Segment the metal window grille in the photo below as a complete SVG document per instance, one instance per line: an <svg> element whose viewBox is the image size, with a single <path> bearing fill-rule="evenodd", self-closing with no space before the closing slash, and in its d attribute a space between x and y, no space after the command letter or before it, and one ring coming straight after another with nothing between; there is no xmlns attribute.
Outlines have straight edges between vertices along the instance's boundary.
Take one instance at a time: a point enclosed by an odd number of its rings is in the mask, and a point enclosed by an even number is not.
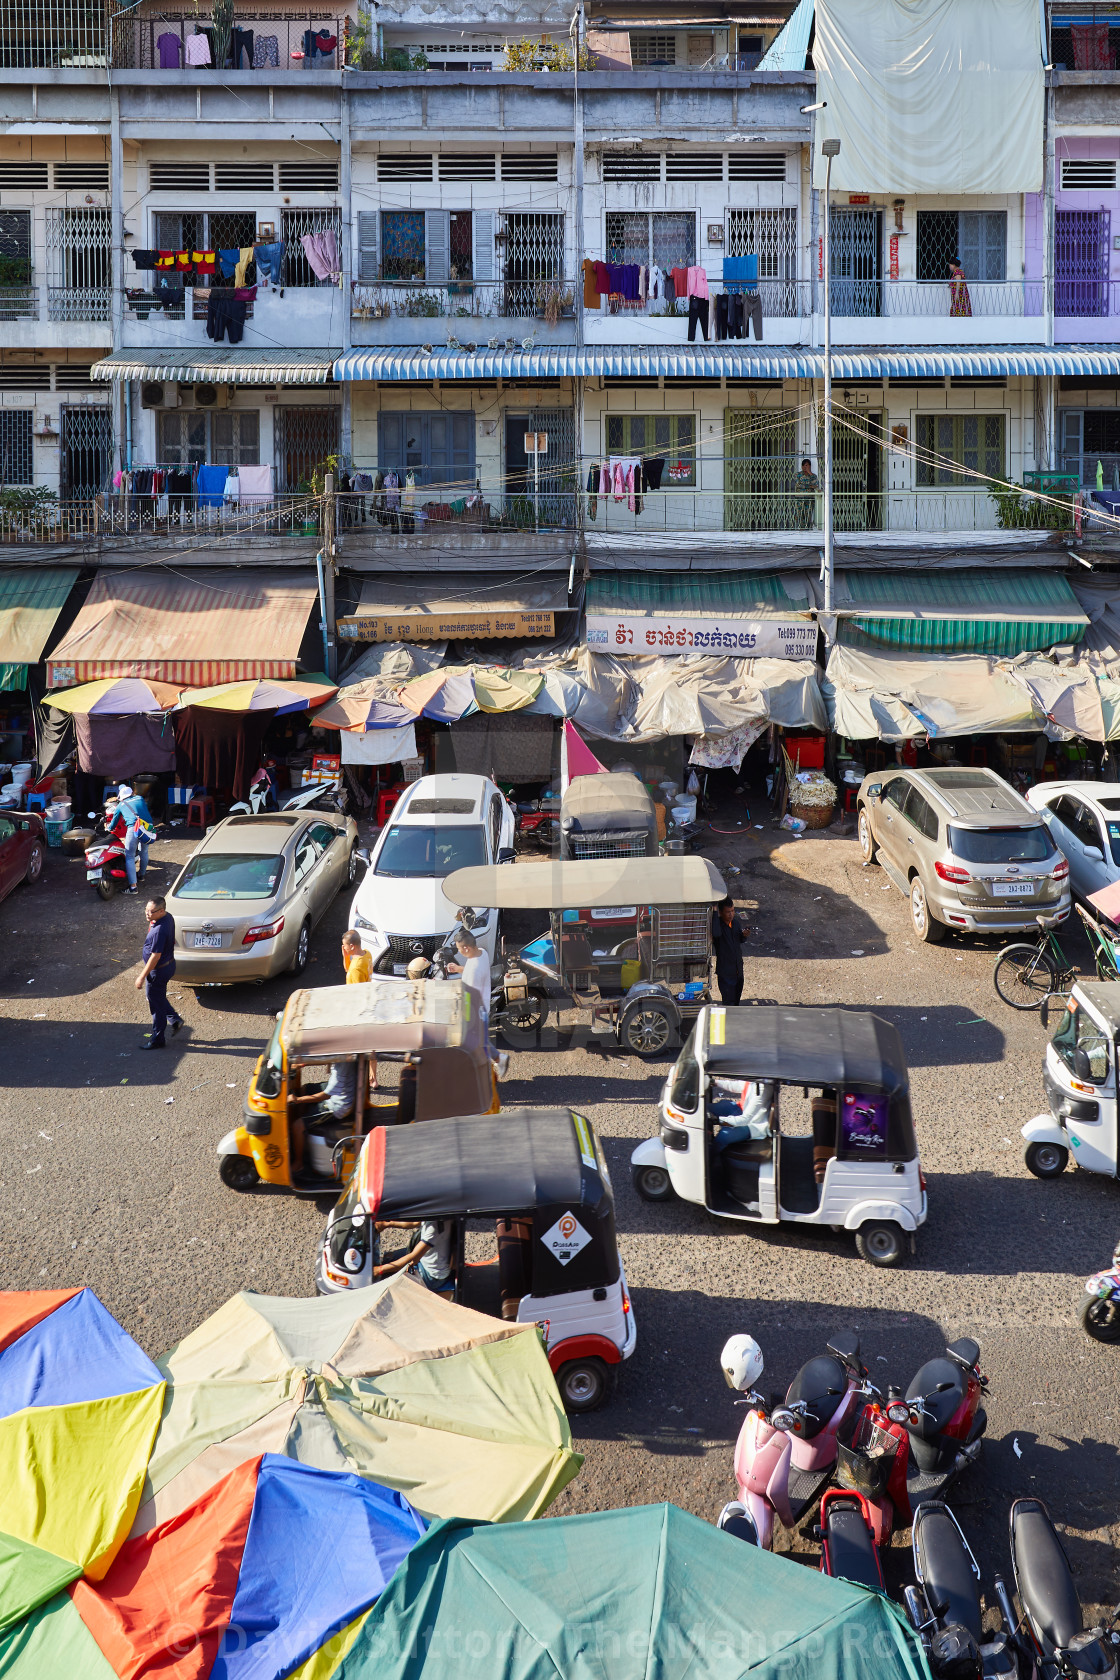
<svg viewBox="0 0 1120 1680"><path fill-rule="evenodd" d="M111 465L113 440L111 412L108 405L63 405L61 409L60 452L60 501L91 501L106 485Z"/></svg>
<svg viewBox="0 0 1120 1680"><path fill-rule="evenodd" d="M149 186L152 191L209 192L211 188L211 167L209 163L199 163L164 161L152 161L149 166Z"/></svg>
<svg viewBox="0 0 1120 1680"><path fill-rule="evenodd" d="M640 857L645 855L648 835L646 830L633 830L580 834L572 833L569 837L572 858L577 860L610 857Z"/></svg>
<svg viewBox="0 0 1120 1680"><path fill-rule="evenodd" d="M856 317L878 317L882 312L881 238L881 212L834 208L830 217L831 308L833 316Z"/></svg>
<svg viewBox="0 0 1120 1680"><path fill-rule="evenodd" d="M745 532L808 527L813 524L815 511L811 497L797 496L792 485L800 464L797 459L797 415L795 411L763 411L727 409L724 418L725 525L728 530Z"/></svg>
<svg viewBox="0 0 1120 1680"><path fill-rule="evenodd" d="M694 212L666 212L625 211L606 213L607 262L648 265L651 261L666 271L674 267L694 266L696 262L696 217Z"/></svg>
<svg viewBox="0 0 1120 1680"><path fill-rule="evenodd" d="M1002 477L1005 471L1005 415L918 415L916 426L916 440L920 451L944 458L945 466L919 460L917 467L917 485L926 488L975 488L979 477Z"/></svg>
<svg viewBox="0 0 1120 1680"><path fill-rule="evenodd" d="M0 486L33 484L33 447L32 436L34 411L30 409L0 409Z"/></svg>
<svg viewBox="0 0 1120 1680"><path fill-rule="evenodd" d="M1061 162L1061 186L1063 190L1115 190L1117 183L1117 163L1115 159L1085 159L1063 158Z"/></svg>
<svg viewBox="0 0 1120 1680"><path fill-rule="evenodd" d="M56 162L53 166L53 184L56 190L91 191L109 191L109 162Z"/></svg>
<svg viewBox="0 0 1120 1680"><path fill-rule="evenodd" d="M48 318L53 321L103 321L108 319L111 269L111 213L108 207L48 208L46 215L46 247L48 286Z"/></svg>
<svg viewBox="0 0 1120 1680"><path fill-rule="evenodd" d="M96 0L6 0L0 15L0 67L9 68L76 67L103 67L106 63L105 7Z"/></svg>
<svg viewBox="0 0 1120 1680"><path fill-rule="evenodd" d="M337 241L341 241L341 216L338 210L293 209L283 211L281 219L281 236L285 243L282 277L282 284L297 287L313 287L319 283L307 260L301 241L304 235L324 231L333 231ZM256 233L254 224L254 233L246 243L252 243Z"/></svg>
<svg viewBox="0 0 1120 1680"><path fill-rule="evenodd" d="M1096 6L1077 6L1080 21L1060 20L1057 15L1051 14L1051 35L1050 60L1055 67L1082 70L1115 70L1120 60L1120 29L1114 6L1106 9Z"/></svg>
<svg viewBox="0 0 1120 1680"><path fill-rule="evenodd" d="M643 458L660 457L665 463L662 486L696 486L696 423L693 414L657 414L644 415L607 414L606 443L608 456L639 456Z"/></svg>
<svg viewBox="0 0 1120 1680"><path fill-rule="evenodd" d="M785 154L733 153L728 154L728 181L786 181L787 162Z"/></svg>
<svg viewBox="0 0 1120 1680"><path fill-rule="evenodd" d="M654 914L653 943L653 961L679 960L706 956L709 948L711 911L707 909L681 908L658 908Z"/></svg>
<svg viewBox="0 0 1120 1680"><path fill-rule="evenodd" d="M734 257L752 254L759 255L759 280L793 281L796 277L797 263L797 213L795 209L771 209L737 208L729 211L728 242L728 255Z"/></svg>
<svg viewBox="0 0 1120 1680"><path fill-rule="evenodd" d="M382 211L381 216L381 278L387 280L423 280L425 273L425 213L421 211Z"/></svg>
<svg viewBox="0 0 1120 1680"><path fill-rule="evenodd" d="M215 464L231 466L259 464L260 443L259 434L259 411L229 411L215 412L210 416L211 432L211 459Z"/></svg>
<svg viewBox="0 0 1120 1680"><path fill-rule="evenodd" d="M169 467L183 470L206 463L209 459L208 442L208 417L205 413L176 409L160 411L157 416L158 428L158 449L160 462Z"/></svg>
<svg viewBox="0 0 1120 1680"><path fill-rule="evenodd" d="M275 189L275 167L273 163L261 161L238 161L231 163L214 163L215 191L254 192L272 193Z"/></svg>
<svg viewBox="0 0 1120 1680"><path fill-rule="evenodd" d="M279 188L280 192L291 191L319 191L336 192L339 187L339 163L337 159L323 159L302 161L281 161L278 165Z"/></svg>
<svg viewBox="0 0 1120 1680"><path fill-rule="evenodd" d="M27 210L0 210L0 288L29 285L31 278L31 213Z"/></svg>
<svg viewBox="0 0 1120 1680"><path fill-rule="evenodd" d="M634 66L674 66L677 61L677 43L675 34L652 33L646 34L631 32L629 37L632 62Z"/></svg>
<svg viewBox="0 0 1120 1680"><path fill-rule="evenodd" d="M1077 474L1082 484L1095 486L1098 462L1101 468L1106 487L1120 487L1120 409L1065 410L1061 410L1061 471Z"/></svg>
<svg viewBox="0 0 1120 1680"><path fill-rule="evenodd" d="M602 170L604 183L623 183L661 180L662 154L636 151L618 152L608 151L603 154Z"/></svg>
<svg viewBox="0 0 1120 1680"><path fill-rule="evenodd" d="M402 182L433 181L433 156L429 154L410 154L379 154L377 161L377 180L388 182Z"/></svg>
<svg viewBox="0 0 1120 1680"><path fill-rule="evenodd" d="M437 156L439 181L492 181L496 179L496 159L494 153L441 153Z"/></svg>
<svg viewBox="0 0 1120 1680"><path fill-rule="evenodd" d="M537 409L521 415L506 411L506 465L504 488L506 518L521 528L570 528L574 525L579 472L574 413L572 409ZM521 450L521 438L528 431L547 433L548 453L540 456L538 473L534 475L532 461Z"/></svg>
<svg viewBox="0 0 1120 1680"><path fill-rule="evenodd" d="M1109 310L1110 212L1058 210L1055 214L1055 315L1065 317L1076 316L1087 317L1106 316Z"/></svg>
<svg viewBox="0 0 1120 1680"><path fill-rule="evenodd" d="M24 191L43 190L48 187L48 165L44 163L34 163L8 160L0 162L0 191Z"/></svg>
<svg viewBox="0 0 1120 1680"><path fill-rule="evenodd" d="M277 489L283 493L297 493L305 485L309 485L313 469L339 450L340 421L338 407L277 406L274 412L274 464Z"/></svg>
<svg viewBox="0 0 1120 1680"><path fill-rule="evenodd" d="M558 178L558 157L556 153L529 153L525 154L503 153L500 159L501 179L511 181L555 182Z"/></svg>
<svg viewBox="0 0 1120 1680"><path fill-rule="evenodd" d="M1003 282L1006 277L1006 212L919 211L917 216L916 270L918 280L924 282L947 282L952 264L959 263L967 280L978 282Z"/></svg>
<svg viewBox="0 0 1120 1680"><path fill-rule="evenodd" d="M832 440L834 526L838 530L849 533L883 529L884 504L882 494L882 445L884 434L881 414L848 410L847 423L834 421ZM818 456L823 458L823 406L817 409Z"/></svg>
<svg viewBox="0 0 1120 1680"><path fill-rule="evenodd" d="M503 313L512 316L534 315L544 301L544 288L561 280L564 272L564 217L562 213L505 213L504 221L505 289Z"/></svg>
<svg viewBox="0 0 1120 1680"><path fill-rule="evenodd" d="M687 152L683 153L667 153L666 158L666 181L689 182L722 181L724 177L724 153Z"/></svg>

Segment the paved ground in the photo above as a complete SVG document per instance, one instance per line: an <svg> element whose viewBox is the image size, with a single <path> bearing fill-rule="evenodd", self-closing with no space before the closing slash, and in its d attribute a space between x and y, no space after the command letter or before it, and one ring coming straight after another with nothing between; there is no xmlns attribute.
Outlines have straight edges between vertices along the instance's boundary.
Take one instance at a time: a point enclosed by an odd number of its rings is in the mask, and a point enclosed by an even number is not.
<svg viewBox="0 0 1120 1680"><path fill-rule="evenodd" d="M1045 1185L1025 1173L1018 1127L1041 1107L1039 1022L1006 1009L991 989L991 947L961 936L923 948L910 935L906 903L877 868L863 869L852 838L792 838L765 821L710 848L717 861L742 869L732 884L758 931L749 953L747 993L765 999L871 1005L899 1026L906 1048L931 1211L914 1260L898 1272L879 1272L859 1260L849 1237L731 1227L688 1205L646 1206L629 1187L628 1152L655 1128L655 1099L666 1067L581 1052L516 1055L503 1101L578 1104L604 1135L617 1189L619 1237L637 1314L639 1345L611 1407L575 1424L586 1466L555 1509L567 1511L669 1499L710 1518L733 1492L730 1452L741 1417L716 1363L726 1335L745 1328L764 1346L768 1381L781 1387L836 1327L858 1329L873 1373L903 1382L950 1337L976 1335L992 1385L985 1456L954 1500L986 1575L1007 1570L1006 1509L1016 1491L1043 1494L1066 1533L1084 1598L1094 1604L1118 1599L1120 1351L1091 1344L1075 1323L1083 1277L1106 1263L1120 1222L1118 1186L1074 1172ZM162 1054L139 1054L144 1004L132 985L143 931L142 899L99 902L77 864L52 851L43 881L0 905L0 976L8 1092L0 1110L0 1242L7 1288L89 1283L150 1353L162 1351L241 1286L274 1293L308 1294L321 1207L271 1192L239 1197L218 1182L214 1143L238 1117L248 1072L290 983L183 995L188 1029ZM308 981L334 984L347 901L340 897L318 932ZM171 839L153 851L165 883L190 845ZM904 1536L891 1557L894 1580L905 1579Z"/></svg>

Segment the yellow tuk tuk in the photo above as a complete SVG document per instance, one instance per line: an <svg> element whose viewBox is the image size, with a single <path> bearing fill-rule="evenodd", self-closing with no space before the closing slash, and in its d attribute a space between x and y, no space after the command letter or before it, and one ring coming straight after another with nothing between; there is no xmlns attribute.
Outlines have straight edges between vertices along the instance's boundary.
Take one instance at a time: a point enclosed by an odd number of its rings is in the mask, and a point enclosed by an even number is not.
<svg viewBox="0 0 1120 1680"><path fill-rule="evenodd" d="M243 1121L218 1144L220 1177L229 1187L245 1191L260 1183L286 1187L304 1196L336 1191L349 1178L365 1135L375 1127L463 1114L499 1112L496 1076L486 1049L484 1022L476 995L457 979L391 980L374 984L295 990L279 1016L268 1045L256 1064L244 1105ZM405 1055L400 1089L393 1101L370 1087L371 1066L384 1054ZM332 1077L324 1084L314 1075L327 1064Z"/></svg>

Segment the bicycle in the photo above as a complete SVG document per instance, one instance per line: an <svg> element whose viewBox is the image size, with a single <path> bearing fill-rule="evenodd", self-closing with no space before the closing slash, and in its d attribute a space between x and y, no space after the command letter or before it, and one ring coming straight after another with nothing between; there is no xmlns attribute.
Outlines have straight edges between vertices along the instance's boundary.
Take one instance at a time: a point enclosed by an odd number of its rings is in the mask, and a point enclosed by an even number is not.
<svg viewBox="0 0 1120 1680"><path fill-rule="evenodd" d="M1036 919L1040 929L1039 940L1033 945L1023 942L1008 945L997 954L993 975L994 986L1001 999L1011 1007L1022 1011L1038 1009L1050 994L1071 984L1078 972L1069 962L1053 930L1057 920L1039 915Z"/></svg>

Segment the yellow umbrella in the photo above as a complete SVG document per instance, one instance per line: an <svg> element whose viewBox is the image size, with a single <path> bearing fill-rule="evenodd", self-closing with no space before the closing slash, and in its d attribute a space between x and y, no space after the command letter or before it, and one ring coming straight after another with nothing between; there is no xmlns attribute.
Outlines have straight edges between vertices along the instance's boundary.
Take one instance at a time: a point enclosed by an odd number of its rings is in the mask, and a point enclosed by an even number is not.
<svg viewBox="0 0 1120 1680"><path fill-rule="evenodd" d="M235 713L246 713L265 710L274 710L279 713L293 712L316 706L330 699L337 691L337 685L331 684L326 677L291 679L260 678L184 690L180 700L180 709L192 706Z"/></svg>
<svg viewBox="0 0 1120 1680"><path fill-rule="evenodd" d="M174 706L181 692L181 685L134 677L102 678L73 688L47 693L44 704L67 713L103 715L133 715L167 710Z"/></svg>

